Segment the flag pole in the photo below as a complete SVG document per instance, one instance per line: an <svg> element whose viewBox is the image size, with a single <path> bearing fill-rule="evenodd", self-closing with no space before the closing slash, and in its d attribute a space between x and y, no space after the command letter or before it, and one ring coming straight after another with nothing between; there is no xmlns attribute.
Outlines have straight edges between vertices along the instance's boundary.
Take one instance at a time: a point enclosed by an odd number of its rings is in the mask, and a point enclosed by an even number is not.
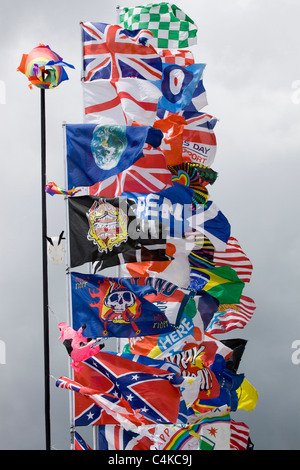
<svg viewBox="0 0 300 470"><path fill-rule="evenodd" d="M45 436L46 450L51 450L50 412L50 375L49 340L49 320L48 297L48 277L47 254L47 223L46 200L46 194L45 190L46 180L46 128L45 105L45 88L40 88L40 102L41 124L41 186L42 208L42 249L43 271L43 321L44 343L44 381L45 393L44 397L45 417Z"/></svg>

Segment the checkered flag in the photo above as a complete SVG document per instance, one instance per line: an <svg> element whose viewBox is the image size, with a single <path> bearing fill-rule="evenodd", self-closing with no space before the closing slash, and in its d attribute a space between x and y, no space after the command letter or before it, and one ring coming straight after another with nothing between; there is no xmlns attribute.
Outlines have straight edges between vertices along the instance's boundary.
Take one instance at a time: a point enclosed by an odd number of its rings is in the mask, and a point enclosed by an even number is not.
<svg viewBox="0 0 300 470"><path fill-rule="evenodd" d="M146 29L152 32L153 36L152 45L157 48L176 49L180 49L188 47L197 43L197 27L191 18L187 15L175 5L163 2L159 4L151 4L144 6L139 6L131 8L125 7L120 7L120 25L129 30L140 29Z"/></svg>

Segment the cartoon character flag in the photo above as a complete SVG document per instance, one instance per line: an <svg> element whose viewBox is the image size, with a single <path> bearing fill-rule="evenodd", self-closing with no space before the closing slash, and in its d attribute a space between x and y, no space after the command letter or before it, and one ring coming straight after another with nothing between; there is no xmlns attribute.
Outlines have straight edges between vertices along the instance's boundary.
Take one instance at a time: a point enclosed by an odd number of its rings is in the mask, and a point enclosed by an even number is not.
<svg viewBox="0 0 300 470"><path fill-rule="evenodd" d="M163 311L149 301L146 296L152 293L155 298L156 290L150 285L140 285L137 283L133 283L131 279L107 277L89 274L82 274L72 271L71 276L72 304L73 316L73 327L77 330L80 325L86 324L86 334L92 338L96 338L100 336L128 337L143 335L154 335L174 331L175 327L170 324Z"/></svg>

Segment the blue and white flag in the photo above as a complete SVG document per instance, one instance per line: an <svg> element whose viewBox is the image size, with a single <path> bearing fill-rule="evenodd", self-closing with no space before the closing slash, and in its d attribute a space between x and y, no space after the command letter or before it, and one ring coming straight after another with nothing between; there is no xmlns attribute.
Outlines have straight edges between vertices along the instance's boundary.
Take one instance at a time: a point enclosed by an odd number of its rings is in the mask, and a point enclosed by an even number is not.
<svg viewBox="0 0 300 470"><path fill-rule="evenodd" d="M159 100L158 107L173 113L176 113L183 110L191 101L196 88L201 80L205 66L205 64L193 64L186 67L181 67L175 64L167 64L162 64L163 70L163 76L161 81L152 81L161 91L163 96Z"/></svg>
<svg viewBox="0 0 300 470"><path fill-rule="evenodd" d="M152 223L160 230L166 231L161 234L157 230L157 235L163 237L183 237L189 226L187 219L192 215L192 200L194 192L191 188L173 181L173 186L159 192L146 194L140 193L127 192L121 194L128 199L136 202L131 208L135 214L137 219L141 225L148 223L150 228L152 228L151 233L155 233L151 225Z"/></svg>
<svg viewBox="0 0 300 470"><path fill-rule="evenodd" d="M191 228L204 234L211 242L214 246L215 250L220 251L225 251L230 236L231 228L230 224L228 220L225 216L219 209L213 201L208 201L207 205L205 208L201 206L198 208L188 220Z"/></svg>

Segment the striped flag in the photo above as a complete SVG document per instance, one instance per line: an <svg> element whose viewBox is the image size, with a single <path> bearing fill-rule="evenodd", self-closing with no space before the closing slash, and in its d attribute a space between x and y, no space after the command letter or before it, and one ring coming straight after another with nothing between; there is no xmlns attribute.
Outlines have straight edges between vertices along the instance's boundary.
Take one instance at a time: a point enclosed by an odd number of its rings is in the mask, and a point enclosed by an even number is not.
<svg viewBox="0 0 300 470"><path fill-rule="evenodd" d="M230 449L235 450L247 450L249 438L249 427L245 424L242 422L237 422L233 420L231 420L230 429L231 429L230 444Z"/></svg>
<svg viewBox="0 0 300 470"><path fill-rule="evenodd" d="M255 302L250 298L241 294L240 303L238 304L220 304L218 310L213 317L206 329L207 332L211 334L225 333L230 331L236 328L244 328L251 319L256 308Z"/></svg>
<svg viewBox="0 0 300 470"><path fill-rule="evenodd" d="M233 237L230 237L227 243L226 251L220 252L214 251L214 258L215 266L223 266L228 265L235 270L239 278L245 282L250 282L251 274L252 276L253 267L252 263L243 251L237 239Z"/></svg>
<svg viewBox="0 0 300 470"><path fill-rule="evenodd" d="M85 82L82 82L84 110L85 115L84 118L86 123L107 124L131 125L135 122L141 125L153 125L156 117L158 102L162 95L160 90L152 83L148 81L135 78L123 78L114 83L103 79Z"/></svg>

